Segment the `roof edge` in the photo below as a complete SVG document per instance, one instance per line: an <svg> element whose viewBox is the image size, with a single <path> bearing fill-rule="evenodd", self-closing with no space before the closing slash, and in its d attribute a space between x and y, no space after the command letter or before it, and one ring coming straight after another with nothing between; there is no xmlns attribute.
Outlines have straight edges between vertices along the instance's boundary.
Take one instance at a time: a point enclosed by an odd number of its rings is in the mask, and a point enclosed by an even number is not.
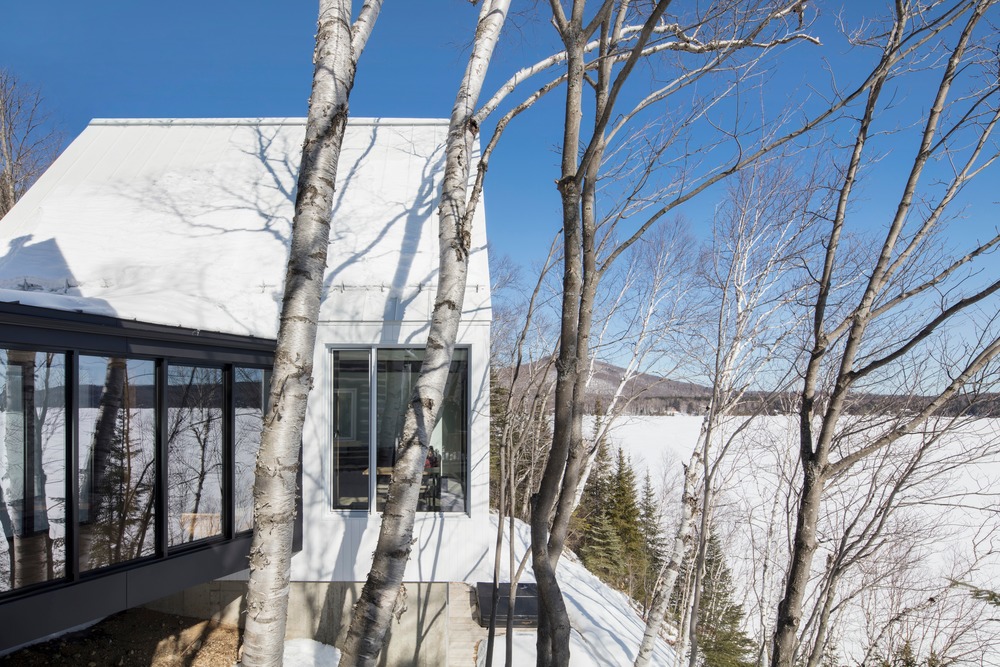
<svg viewBox="0 0 1000 667"><path fill-rule="evenodd" d="M89 126L171 126L175 125L190 126L232 126L236 125L255 126L275 126L279 125L292 126L306 126L306 117L264 117L262 118L95 118L90 121ZM348 124L352 126L448 126L449 120L445 118L421 118L349 117Z"/></svg>

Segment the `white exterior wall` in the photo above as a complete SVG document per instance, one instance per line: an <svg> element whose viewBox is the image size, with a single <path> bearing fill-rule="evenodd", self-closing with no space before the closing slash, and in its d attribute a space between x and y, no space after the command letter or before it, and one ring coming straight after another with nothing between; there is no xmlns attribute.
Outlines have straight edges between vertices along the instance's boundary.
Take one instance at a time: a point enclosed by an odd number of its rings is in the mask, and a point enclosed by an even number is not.
<svg viewBox="0 0 1000 667"><path fill-rule="evenodd" d="M0 300L195 329L270 338L276 335L293 210L295 179L305 126L302 119L143 119L94 121L8 214L0 228ZM361 581L367 576L378 532L378 514L331 510L330 348L334 346L423 346L430 323L438 266L437 211L448 122L434 119L352 119L348 125L339 164L324 294L315 355L314 382L303 440L304 550L293 559L293 578L302 581ZM468 288L458 343L470 349L469 513L419 514L407 581L463 581L487 560L492 539L488 519L489 418L488 375L490 305L485 223L482 201L474 221Z"/></svg>
<svg viewBox="0 0 1000 667"><path fill-rule="evenodd" d="M369 571L379 532L380 516L373 507L366 511L333 509L331 496L332 438L330 427L331 407L331 349L355 346L422 345L427 333L427 322L347 322L323 321L318 332L314 366L314 389L311 393L303 439L303 550L292 559L292 581L364 581ZM458 344L469 348L469 373L470 407L468 512L418 512L414 530L415 541L404 579L408 581L475 581L494 536L488 520L489 466L489 322L465 322L459 331ZM466 303L477 296L471 289Z"/></svg>

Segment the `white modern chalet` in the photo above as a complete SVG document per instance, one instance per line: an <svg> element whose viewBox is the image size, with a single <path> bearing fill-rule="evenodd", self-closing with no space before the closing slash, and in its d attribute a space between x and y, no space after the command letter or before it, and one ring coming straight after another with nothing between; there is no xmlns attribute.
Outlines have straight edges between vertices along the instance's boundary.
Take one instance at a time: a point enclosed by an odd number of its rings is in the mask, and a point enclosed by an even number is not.
<svg viewBox="0 0 1000 667"><path fill-rule="evenodd" d="M0 650L218 577L238 577L246 565L253 463L272 362L292 220L296 179L305 124L301 119L94 120L0 223L0 525ZM294 582L363 582L370 566L402 411L419 368L434 298L438 263L437 210L448 122L436 120L351 119L339 164L328 263L314 358L314 381L303 439L299 552L292 558ZM469 280L449 389L426 465L413 554L404 579L420 584L474 580L486 561L491 538L488 517L488 362L491 313L483 206L475 218Z"/></svg>

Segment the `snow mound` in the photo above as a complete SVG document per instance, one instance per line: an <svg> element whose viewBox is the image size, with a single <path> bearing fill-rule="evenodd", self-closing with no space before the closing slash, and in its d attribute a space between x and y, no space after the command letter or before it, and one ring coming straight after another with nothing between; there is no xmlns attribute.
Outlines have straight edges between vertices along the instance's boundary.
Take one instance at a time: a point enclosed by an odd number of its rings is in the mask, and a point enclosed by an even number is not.
<svg viewBox="0 0 1000 667"><path fill-rule="evenodd" d="M289 666L336 667L340 660L340 651L332 646L308 639L294 639L286 641L284 645L283 664Z"/></svg>
<svg viewBox="0 0 1000 667"><path fill-rule="evenodd" d="M646 625L626 595L606 585L584 567L571 552L566 552L560 561L557 571L557 578L565 600L572 629L570 641L570 665L574 667L590 667L625 666L633 664ZM534 665L536 658L536 634L534 630L516 630L513 635L513 665ZM522 522L516 522L515 551L519 556L530 548L530 528ZM650 663L659 665L672 664L674 659L672 650L663 641L658 641ZM506 653L506 637L498 634L495 641L493 665L503 665ZM482 640L478 650L478 667L486 667L486 641ZM506 554L508 548L505 537L504 555L501 566L501 580L509 580ZM533 581L530 563L520 582ZM490 516L495 531L497 521L496 515Z"/></svg>

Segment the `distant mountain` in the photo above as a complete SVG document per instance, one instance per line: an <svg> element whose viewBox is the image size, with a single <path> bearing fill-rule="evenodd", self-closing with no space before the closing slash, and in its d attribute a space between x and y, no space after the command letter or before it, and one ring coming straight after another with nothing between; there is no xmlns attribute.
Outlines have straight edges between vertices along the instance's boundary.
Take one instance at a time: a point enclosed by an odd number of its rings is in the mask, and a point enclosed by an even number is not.
<svg viewBox="0 0 1000 667"><path fill-rule="evenodd" d="M710 388L698 384L673 380L643 373L632 377L623 390L623 398L630 401L625 413L629 414L658 415L678 413L701 414L704 410L711 393ZM612 399L625 373L625 369L603 361L594 361L594 374L587 388L585 398L587 411L593 412L602 406L606 407ZM555 384L555 366L545 360L523 368L519 376L519 386L527 388L526 378L533 376L532 370L547 365L545 384ZM509 368L496 371L502 379L509 373Z"/></svg>
<svg viewBox="0 0 1000 667"><path fill-rule="evenodd" d="M624 412L634 415L704 414L711 395L711 388L702 385L679 381L643 373L631 378L623 391L623 396L629 403ZM930 396L899 396L859 392L849 395L848 411L856 413L904 413L911 412L930 401ZM594 375L587 388L585 399L587 412L591 414L602 412L610 402L626 370L604 361L594 361ZM793 392L780 393L748 392L734 411L739 414L789 414L797 411L798 395ZM945 416L964 415L983 417L1000 415L1000 394L990 393L973 397L957 396L948 401L937 414ZM547 386L555 385L555 367L546 360L534 363L533 368L548 367L545 377ZM527 387L525 378L531 376L531 367L523 367L518 385ZM502 378L509 369L497 371Z"/></svg>

